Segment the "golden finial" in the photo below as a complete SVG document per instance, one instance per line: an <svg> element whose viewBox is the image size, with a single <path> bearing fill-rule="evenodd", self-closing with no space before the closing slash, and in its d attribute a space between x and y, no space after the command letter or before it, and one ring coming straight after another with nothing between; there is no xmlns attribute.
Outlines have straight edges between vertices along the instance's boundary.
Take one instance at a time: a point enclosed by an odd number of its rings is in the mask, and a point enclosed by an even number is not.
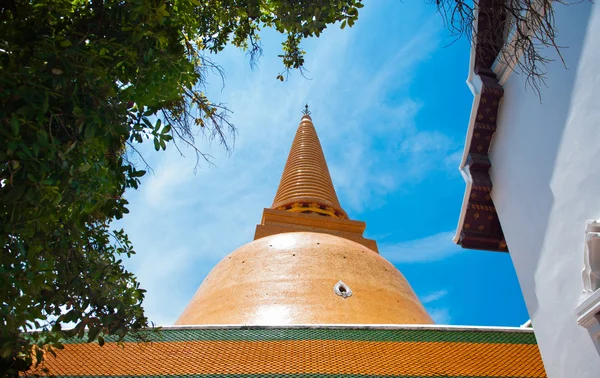
<svg viewBox="0 0 600 378"><path fill-rule="evenodd" d="M311 113L308 108L308 103L307 105L306 103L305 108L302 112L304 116L305 115L310 116Z"/></svg>

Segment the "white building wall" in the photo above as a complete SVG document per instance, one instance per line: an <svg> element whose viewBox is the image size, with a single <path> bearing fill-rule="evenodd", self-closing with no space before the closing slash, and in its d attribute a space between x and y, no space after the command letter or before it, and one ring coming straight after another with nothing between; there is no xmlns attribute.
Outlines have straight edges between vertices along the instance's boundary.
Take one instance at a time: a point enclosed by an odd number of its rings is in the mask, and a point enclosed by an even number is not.
<svg viewBox="0 0 600 378"><path fill-rule="evenodd" d="M600 6L585 0L579 4L568 6L556 5L556 20L559 30L559 44L568 47L562 50L568 69L558 60L548 65L547 88L543 88L541 101L534 91L526 87L524 75L512 74L504 84L505 92L499 111L498 126L490 152L492 181L494 186L492 195L523 292L548 375L552 378L600 378L600 342L578 324L575 309L581 299L584 240L584 232L587 219L600 219Z"/></svg>

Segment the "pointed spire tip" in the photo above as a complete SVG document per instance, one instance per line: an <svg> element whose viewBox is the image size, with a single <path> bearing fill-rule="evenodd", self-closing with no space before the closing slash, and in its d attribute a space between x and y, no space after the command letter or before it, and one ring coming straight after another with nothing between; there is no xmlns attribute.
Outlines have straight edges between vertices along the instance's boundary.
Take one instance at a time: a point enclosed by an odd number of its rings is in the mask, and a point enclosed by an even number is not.
<svg viewBox="0 0 600 378"><path fill-rule="evenodd" d="M302 113L305 115L306 115L310 116L311 112L309 111L308 104L307 105L306 103L305 108Z"/></svg>
<svg viewBox="0 0 600 378"><path fill-rule="evenodd" d="M302 115L302 119L307 119L312 120L310 116L311 114L310 110L309 112L308 103L307 105L306 103L305 108L302 112L303 116Z"/></svg>

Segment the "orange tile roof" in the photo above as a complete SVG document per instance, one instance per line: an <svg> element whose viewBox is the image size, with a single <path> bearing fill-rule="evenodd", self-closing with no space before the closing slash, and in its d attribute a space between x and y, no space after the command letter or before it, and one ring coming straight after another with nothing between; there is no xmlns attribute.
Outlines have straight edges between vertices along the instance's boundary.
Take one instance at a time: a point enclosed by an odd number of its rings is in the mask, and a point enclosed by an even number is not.
<svg viewBox="0 0 600 378"><path fill-rule="evenodd" d="M127 341L121 346L114 342L108 342L103 346L78 342L67 343L64 350L58 351L56 357L48 356L42 367L48 369L45 373L40 369L33 372L41 375L122 377L127 376L220 376L285 377L289 376L332 377L496 377L546 377L535 338L529 330L515 329L511 331L470 330L436 327L384 329L340 327L248 328L225 328L163 329L161 339L144 344Z"/></svg>

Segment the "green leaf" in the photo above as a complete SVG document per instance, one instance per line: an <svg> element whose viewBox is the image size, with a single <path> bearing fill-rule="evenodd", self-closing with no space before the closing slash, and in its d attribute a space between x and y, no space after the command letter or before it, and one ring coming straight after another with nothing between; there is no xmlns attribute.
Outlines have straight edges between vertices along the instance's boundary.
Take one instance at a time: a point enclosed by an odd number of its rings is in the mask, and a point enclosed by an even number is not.
<svg viewBox="0 0 600 378"><path fill-rule="evenodd" d="M91 139L95 136L96 130L96 129L93 124L89 124L85 126L84 137L86 140L90 140Z"/></svg>
<svg viewBox="0 0 600 378"><path fill-rule="evenodd" d="M85 164L81 164L78 169L80 173L81 171L82 173L87 171L91 168L91 164L87 163L83 163Z"/></svg>
<svg viewBox="0 0 600 378"><path fill-rule="evenodd" d="M19 134L20 127L19 122L15 114L12 114L11 117L10 122L12 131L14 136L18 136Z"/></svg>
<svg viewBox="0 0 600 378"><path fill-rule="evenodd" d="M42 106L42 112L45 113L46 113L49 107L49 97L48 92L44 92L44 100Z"/></svg>
<svg viewBox="0 0 600 378"><path fill-rule="evenodd" d="M161 17L165 17L169 16L169 12L166 9L166 4L162 4L161 6L155 9L157 15Z"/></svg>
<svg viewBox="0 0 600 378"><path fill-rule="evenodd" d="M35 352L36 366L43 361L44 357L43 352L41 349L37 348L35 348Z"/></svg>
<svg viewBox="0 0 600 378"><path fill-rule="evenodd" d="M4 346L4 344L0 350L0 356L5 359L7 359L11 356L12 352L12 349L10 345Z"/></svg>
<svg viewBox="0 0 600 378"><path fill-rule="evenodd" d="M37 136L37 141L41 147L47 147L49 144L48 139L48 135L45 130L39 130Z"/></svg>
<svg viewBox="0 0 600 378"><path fill-rule="evenodd" d="M64 152L66 154L73 150L77 144L77 142L71 141L69 143L68 141L67 147Z"/></svg>
<svg viewBox="0 0 600 378"><path fill-rule="evenodd" d="M150 128L154 128L154 124L153 126L151 122L150 122L148 118L144 117L143 116L142 120L146 126L148 126Z"/></svg>
<svg viewBox="0 0 600 378"><path fill-rule="evenodd" d="M99 334L101 330L101 328L99 327L93 327L89 329L88 334L88 339L87 341L88 343L94 341Z"/></svg>

